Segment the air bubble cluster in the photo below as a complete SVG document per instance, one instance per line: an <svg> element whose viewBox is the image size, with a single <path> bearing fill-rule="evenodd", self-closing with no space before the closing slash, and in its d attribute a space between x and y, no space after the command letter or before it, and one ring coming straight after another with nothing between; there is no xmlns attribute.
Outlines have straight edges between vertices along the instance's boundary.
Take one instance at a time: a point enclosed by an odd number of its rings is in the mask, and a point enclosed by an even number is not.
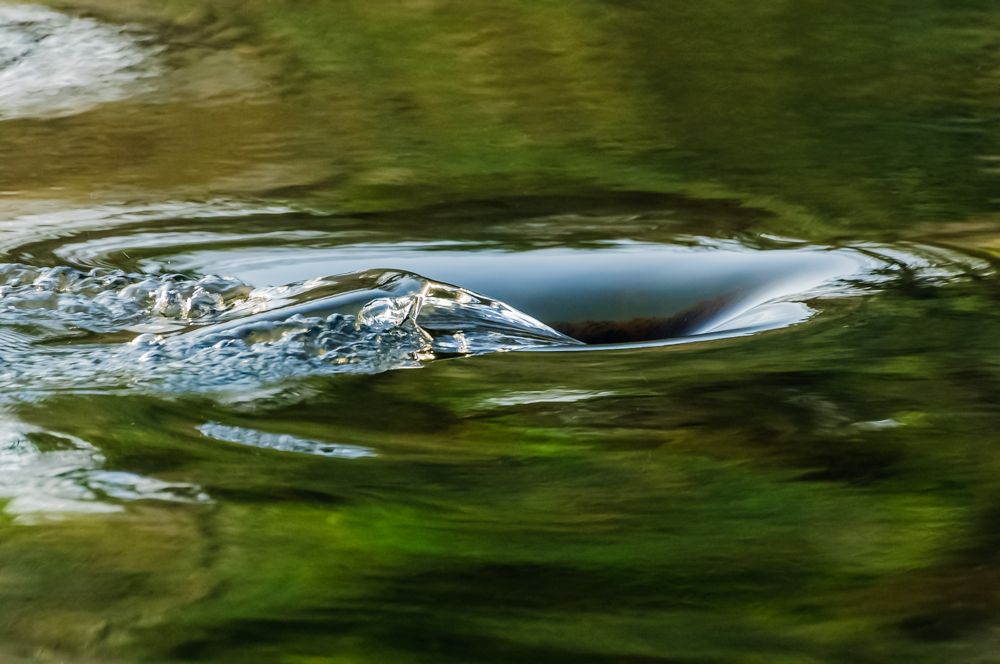
<svg viewBox="0 0 1000 664"><path fill-rule="evenodd" d="M42 268L15 263L0 265L0 323L22 323L28 320L59 322L92 332L114 331L152 317L184 321L207 318L224 312L250 298L252 288L237 279L213 276L194 279L180 275L157 276L128 273L120 270L97 268L84 272L66 266Z"/></svg>
<svg viewBox="0 0 1000 664"><path fill-rule="evenodd" d="M255 290L238 280L221 276L146 275L101 268L83 272L67 266L40 268L20 264L0 264L0 402L38 398L56 392L94 392L176 394L249 394L313 377L414 368L436 357L578 343L506 305L460 288L437 283L406 272L374 271Z"/></svg>

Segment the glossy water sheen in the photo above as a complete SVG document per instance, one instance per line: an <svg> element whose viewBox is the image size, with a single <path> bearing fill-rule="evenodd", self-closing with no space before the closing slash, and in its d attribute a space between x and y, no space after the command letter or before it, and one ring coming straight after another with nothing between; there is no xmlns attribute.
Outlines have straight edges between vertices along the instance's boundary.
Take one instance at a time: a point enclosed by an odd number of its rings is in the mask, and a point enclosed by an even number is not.
<svg viewBox="0 0 1000 664"><path fill-rule="evenodd" d="M684 246L623 241L602 243L586 249L552 248L515 252L451 243L379 244L344 245L327 249L264 249L194 252L182 257L159 258L145 262L146 267L205 270L211 265L255 284L271 284L289 279L315 278L333 265L342 270L357 270L376 265L393 266L463 286L499 299L540 320L583 334L587 327L618 325L621 341L650 341L761 326L779 327L806 319L810 311L790 303L822 295L831 296L852 291L847 282L877 282L880 275L919 261L918 254L880 255L876 247L860 250L802 246L756 252L736 242L721 242L700 238L687 238ZM629 322L647 320L677 321L657 334L654 330L627 339Z"/></svg>
<svg viewBox="0 0 1000 664"><path fill-rule="evenodd" d="M54 0L39 7L0 2L0 661L87 664L621 663L984 664L997 661L1000 596L1000 422L999 205L1000 9L989 1L819 2L390 1Z"/></svg>

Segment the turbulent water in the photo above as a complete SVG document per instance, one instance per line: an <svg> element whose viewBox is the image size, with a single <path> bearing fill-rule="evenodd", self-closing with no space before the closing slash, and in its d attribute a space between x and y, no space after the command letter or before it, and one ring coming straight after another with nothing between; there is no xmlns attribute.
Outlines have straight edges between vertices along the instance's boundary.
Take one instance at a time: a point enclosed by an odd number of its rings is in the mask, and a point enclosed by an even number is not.
<svg viewBox="0 0 1000 664"><path fill-rule="evenodd" d="M0 393L5 401L29 400L52 393L110 391L121 393L248 395L310 377L412 368L434 358L515 350L580 349L584 344L495 299L404 271L374 270L306 280L281 286L254 288L234 277L128 273L119 269L93 268L86 272L70 267L39 268L21 264L0 264ZM693 304L692 322L671 336L667 327L660 337L639 339L657 344L741 335L806 321L815 311L801 301L858 294L862 285L872 287L902 270L912 278L954 277L961 261L931 263L917 253L870 249L817 253L810 262L808 252L761 252L757 272L733 278L703 295L707 304ZM612 296L596 288L549 287L537 277L530 289L547 295L551 318L566 318L566 303L574 298L598 312L614 304ZM672 280L689 277L682 263L659 276L644 267L644 286L670 292ZM807 258L809 272L767 272L787 258ZM725 243L714 248L729 263L756 253ZM842 261L835 270L817 273L814 263L828 255ZM659 312L665 304L655 300L655 291L638 311ZM584 257L592 272L607 252L595 251ZM631 266L641 259L632 250L624 255ZM611 270L598 279L616 283ZM676 316L687 322L691 306ZM656 263L671 260L654 253ZM622 263L612 248L610 258Z"/></svg>
<svg viewBox="0 0 1000 664"><path fill-rule="evenodd" d="M389 271L368 272L255 290L235 279L215 276L192 279L179 276L155 277L97 268L85 273L69 268L36 269L13 263L2 267L0 324L4 325L2 385L6 394L18 399L49 392L109 389L137 392L232 392L277 384L290 379L347 372L366 373L418 366L419 362L444 354L465 354L579 343L501 303L460 288L432 282L416 275ZM90 335L111 337L132 332L127 342L88 343Z"/></svg>

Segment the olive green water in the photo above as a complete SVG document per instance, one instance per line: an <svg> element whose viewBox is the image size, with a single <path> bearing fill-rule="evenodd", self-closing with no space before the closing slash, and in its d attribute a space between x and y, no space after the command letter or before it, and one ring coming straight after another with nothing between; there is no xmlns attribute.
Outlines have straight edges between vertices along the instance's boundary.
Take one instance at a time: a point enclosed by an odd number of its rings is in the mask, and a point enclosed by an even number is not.
<svg viewBox="0 0 1000 664"><path fill-rule="evenodd" d="M4 420L17 425L44 457L86 440L103 469L198 487L205 499L167 500L100 495L108 513L19 510L17 480L0 480L8 507L0 518L0 662L301 664L511 662L622 664L711 663L1000 663L1000 281L982 266L938 279L902 276L864 294L827 301L809 322L753 336L675 346L576 353L504 353L431 362L419 369L286 380L281 391L213 394L68 389L4 402ZM209 249L213 260L187 271L208 274L219 257L251 249L246 265L267 255L360 243L462 242L511 252L624 240L680 244L700 235L768 249L772 235L826 245L911 242L951 248L991 263L1000 247L1000 6L981 0L884 2L504 0L327 0L86 0L43 4L128 29L154 53L157 71L125 96L68 112L0 119L0 246L3 262L142 270ZM241 445L201 434L208 422L371 450L375 456L327 457ZM259 211L219 217L213 204ZM156 208L155 216L127 218L116 212Z"/></svg>

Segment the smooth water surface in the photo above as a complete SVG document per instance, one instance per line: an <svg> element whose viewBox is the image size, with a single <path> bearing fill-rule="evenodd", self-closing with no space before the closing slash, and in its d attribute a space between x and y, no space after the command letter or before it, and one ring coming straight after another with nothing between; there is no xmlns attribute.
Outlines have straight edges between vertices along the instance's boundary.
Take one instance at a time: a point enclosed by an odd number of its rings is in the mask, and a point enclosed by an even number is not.
<svg viewBox="0 0 1000 664"><path fill-rule="evenodd" d="M390 1L62 0L33 5L0 3L0 662L345 664L359 662L729 663L995 662L1000 651L1000 409L998 114L1000 107L1000 8L989 2L650 2L394 0Z"/></svg>

